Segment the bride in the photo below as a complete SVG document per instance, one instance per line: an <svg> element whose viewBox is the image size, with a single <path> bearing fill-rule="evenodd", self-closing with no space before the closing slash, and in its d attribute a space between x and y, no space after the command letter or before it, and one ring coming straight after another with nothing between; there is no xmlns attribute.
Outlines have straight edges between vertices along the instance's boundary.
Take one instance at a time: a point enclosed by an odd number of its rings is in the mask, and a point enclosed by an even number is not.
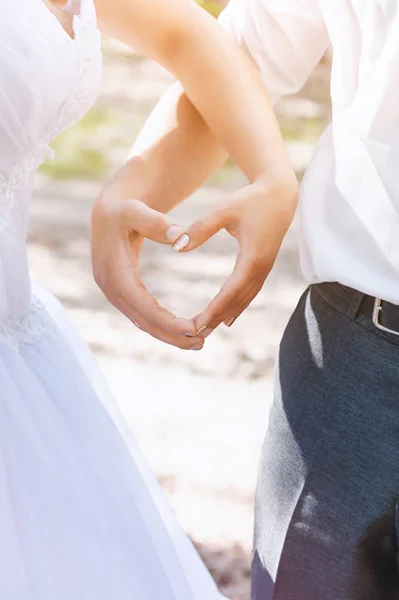
<svg viewBox="0 0 399 600"><path fill-rule="evenodd" d="M273 162L287 165L274 116L257 75L240 50L220 31L219 26L190 0L70 0L69 4L47 0L1 0L0 39L0 513L0 599L8 600L215 600L221 597L191 543L180 530L158 486L124 426L98 372L94 360L75 331L58 301L43 289L31 285L28 268L26 242L30 198L35 170L51 151L49 144L62 131L82 117L97 97L101 70L101 42L96 20L105 31L160 62L180 79L191 100L238 163L249 171L253 181L260 180L271 164L263 143L266 128L273 143ZM140 288L143 296L135 315L128 315L155 336L186 349L202 348L204 341L192 321L174 318L147 298L145 288ZM125 255L126 262L101 277L113 291L112 301L124 312L129 313L129 258ZM157 238L156 227L162 217L139 203L131 203L125 219L134 216L137 232ZM109 219L102 217L103 243L108 250L107 265L112 267L113 251L105 241L114 240L116 257L120 261L119 247L126 249L126 238L118 232L114 210ZM168 220L165 235L169 244L175 242L182 232ZM167 335L154 324L160 317L170 323Z"/></svg>

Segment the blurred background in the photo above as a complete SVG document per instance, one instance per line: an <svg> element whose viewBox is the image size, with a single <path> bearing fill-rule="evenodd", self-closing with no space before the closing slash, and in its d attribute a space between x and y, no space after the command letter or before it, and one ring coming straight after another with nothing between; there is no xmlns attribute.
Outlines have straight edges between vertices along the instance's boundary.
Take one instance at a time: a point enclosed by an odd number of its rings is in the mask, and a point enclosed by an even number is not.
<svg viewBox="0 0 399 600"><path fill-rule="evenodd" d="M55 143L56 159L43 165L37 182L29 240L32 275L61 299L98 359L120 406L140 445L170 500L182 525L192 538L223 592L233 600L248 600L253 512L253 498L260 447L265 433L272 394L274 359L281 334L292 310L305 286L299 271L297 251L297 227L295 222L285 241L276 266L263 290L253 304L231 329L222 327L208 338L205 349L199 353L185 353L161 344L139 331L109 305L92 281L89 253L89 223L91 207L103 180L123 162L138 132L161 95L173 80L167 72L129 49L110 40L104 40L104 74L102 92L97 104L81 123L61 136ZM227 235L221 234L193 254L181 256L164 247L147 244L143 250L142 271L144 281L160 302L181 316L192 317L209 302L231 270L235 259L235 244ZM296 172L301 177L312 154L315 143L330 117L329 89L330 57L326 56L300 94L285 99L278 107L279 120ZM230 162L175 213L180 223L188 224L246 182L241 174ZM216 17L223 2L201 2Z"/></svg>

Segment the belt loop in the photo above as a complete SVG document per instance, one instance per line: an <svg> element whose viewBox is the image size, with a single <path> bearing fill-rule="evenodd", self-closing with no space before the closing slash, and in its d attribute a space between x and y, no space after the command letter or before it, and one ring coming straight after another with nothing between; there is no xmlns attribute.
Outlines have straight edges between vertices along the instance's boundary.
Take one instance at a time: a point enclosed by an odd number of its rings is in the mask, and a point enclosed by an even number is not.
<svg viewBox="0 0 399 600"><path fill-rule="evenodd" d="M351 303L348 309L347 316L352 319L354 320L356 319L358 314L365 295L361 292L356 291L354 295Z"/></svg>

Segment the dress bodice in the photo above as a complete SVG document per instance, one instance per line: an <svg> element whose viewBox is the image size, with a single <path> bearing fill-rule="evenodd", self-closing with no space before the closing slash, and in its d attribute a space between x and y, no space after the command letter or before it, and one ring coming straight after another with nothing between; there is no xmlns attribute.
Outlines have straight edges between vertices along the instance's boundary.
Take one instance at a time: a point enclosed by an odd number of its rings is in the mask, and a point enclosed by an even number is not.
<svg viewBox="0 0 399 600"><path fill-rule="evenodd" d="M97 96L101 77L101 46L100 35L97 29L93 0L81 0L79 13L75 15L73 23L74 38L70 37L42 0L17 0L11 3L0 0L2 15L0 22L0 299L0 330L2 319L15 319L29 316L32 303L26 246L26 236L29 213L30 197L34 174L45 157L52 154L49 144L65 129L79 120L92 105Z"/></svg>

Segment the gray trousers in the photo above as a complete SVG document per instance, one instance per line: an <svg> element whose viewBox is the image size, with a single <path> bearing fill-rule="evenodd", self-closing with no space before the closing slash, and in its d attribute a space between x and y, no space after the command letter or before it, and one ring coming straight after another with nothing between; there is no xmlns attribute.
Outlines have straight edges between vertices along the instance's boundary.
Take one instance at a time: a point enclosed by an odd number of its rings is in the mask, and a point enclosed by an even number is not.
<svg viewBox="0 0 399 600"><path fill-rule="evenodd" d="M386 550L395 552L398 523L396 508L399 490L399 338L376 329L369 318L358 313L364 295L337 284L321 284L310 288L301 299L288 325L281 343L277 365L275 397L261 459L256 500L252 600L354 600L391 598L378 592L378 582L372 569L379 567L367 555L367 533L382 521L389 531Z"/></svg>

